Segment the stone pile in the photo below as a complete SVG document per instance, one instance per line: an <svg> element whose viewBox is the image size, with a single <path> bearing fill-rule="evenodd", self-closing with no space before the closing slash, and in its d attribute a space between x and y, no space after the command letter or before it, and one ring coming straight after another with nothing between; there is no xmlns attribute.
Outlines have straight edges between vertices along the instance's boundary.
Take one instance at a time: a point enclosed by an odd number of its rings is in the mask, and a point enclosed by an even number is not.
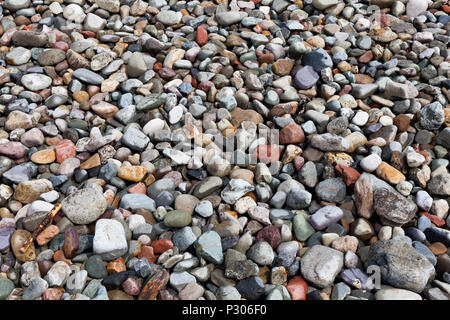
<svg viewBox="0 0 450 320"><path fill-rule="evenodd" d="M0 7L0 300L179 300L330 300L450 299L450 182L449 163L450 133L450 21L448 0L210 0L204 1L150 0L4 0ZM62 207L50 223L45 218L59 203ZM44 228L27 247L26 242L44 221Z"/></svg>

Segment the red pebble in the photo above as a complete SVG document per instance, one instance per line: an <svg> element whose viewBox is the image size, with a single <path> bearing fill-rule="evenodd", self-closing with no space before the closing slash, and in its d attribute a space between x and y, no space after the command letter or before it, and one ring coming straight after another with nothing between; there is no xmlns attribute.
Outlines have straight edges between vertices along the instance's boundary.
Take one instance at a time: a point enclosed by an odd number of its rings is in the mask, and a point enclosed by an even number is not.
<svg viewBox="0 0 450 320"><path fill-rule="evenodd" d="M139 252L138 257L139 259L146 258L149 263L155 263L157 259L158 258L154 255L154 251L153 247L149 246L142 246L141 249L140 254Z"/></svg>
<svg viewBox="0 0 450 320"><path fill-rule="evenodd" d="M61 41L57 41L53 46L53 48L58 49L62 49L60 50L66 51L70 48L69 47L68 43Z"/></svg>
<svg viewBox="0 0 450 320"><path fill-rule="evenodd" d="M260 231L259 231L256 237L256 241L265 241L269 243L273 249L277 248L281 241L281 235L279 230L275 225L270 225L265 227Z"/></svg>
<svg viewBox="0 0 450 320"><path fill-rule="evenodd" d="M65 159L71 158L75 158L76 156L76 149L74 144L71 140L65 139L63 139L56 145L54 147L56 155L56 161L61 164Z"/></svg>
<svg viewBox="0 0 450 320"><path fill-rule="evenodd" d="M197 88L198 84L198 80L194 77L193 76L192 82L193 83L191 83L194 88Z"/></svg>
<svg viewBox="0 0 450 320"><path fill-rule="evenodd" d="M305 280L300 276L294 276L288 283L286 287L291 296L292 300L306 300L306 295L308 288L308 286Z"/></svg>
<svg viewBox="0 0 450 320"><path fill-rule="evenodd" d="M356 170L355 169L348 166L338 165L337 165L335 169L341 178L343 179L347 186L351 186L355 184L361 174Z"/></svg>
<svg viewBox="0 0 450 320"><path fill-rule="evenodd" d="M200 25L197 29L196 34L196 39L197 43L201 46L205 45L208 41L208 34L206 30L202 27Z"/></svg>
<svg viewBox="0 0 450 320"><path fill-rule="evenodd" d="M139 295L141 288L139 284L136 280L135 278L131 277L127 279L122 283L122 286L124 290L128 295L135 296Z"/></svg>
<svg viewBox="0 0 450 320"><path fill-rule="evenodd" d="M297 170L295 171L299 171L303 166L305 162L305 159L303 157L299 156L295 157L293 161L295 169Z"/></svg>
<svg viewBox="0 0 450 320"><path fill-rule="evenodd" d="M156 240L152 242L150 246L153 248L154 253L159 254L164 252L172 248L173 247L173 243L171 240L165 239L161 239L163 240Z"/></svg>
<svg viewBox="0 0 450 320"><path fill-rule="evenodd" d="M38 266L41 276L44 277L53 265L54 263L51 261L47 260L43 260L38 262Z"/></svg>
<svg viewBox="0 0 450 320"><path fill-rule="evenodd" d="M434 224L439 227L441 227L445 225L445 220L435 215L430 214L426 212L421 212L418 214L423 215L430 219L430 221Z"/></svg>
<svg viewBox="0 0 450 320"><path fill-rule="evenodd" d="M114 212L114 210L110 209L106 210L105 211L98 219L110 219L112 215Z"/></svg>
<svg viewBox="0 0 450 320"><path fill-rule="evenodd" d="M159 72L159 71L163 66L161 62L156 62L154 65L153 69L155 72Z"/></svg>
<svg viewBox="0 0 450 320"><path fill-rule="evenodd" d="M253 153L254 157L255 155L259 161L268 164L268 163L272 163L278 161L280 156L280 148L279 146L274 144L270 145L267 145L262 144L258 145Z"/></svg>
<svg viewBox="0 0 450 320"><path fill-rule="evenodd" d="M214 83L210 81L203 81L198 84L198 89L204 91L204 92L208 92L211 88L212 87L214 86Z"/></svg>
<svg viewBox="0 0 450 320"><path fill-rule="evenodd" d="M62 290L61 290L54 288L48 288L50 289L46 289L43 294L43 300L60 300L61 297L63 293Z"/></svg>
<svg viewBox="0 0 450 320"><path fill-rule="evenodd" d="M291 123L287 125L280 131L279 136L279 140L280 144L299 144L304 142L305 141L305 137L304 133L302 129L298 124L295 123Z"/></svg>
<svg viewBox="0 0 450 320"><path fill-rule="evenodd" d="M80 33L84 36L89 38L93 38L96 37L96 33L91 31L79 31L79 33Z"/></svg>
<svg viewBox="0 0 450 320"><path fill-rule="evenodd" d="M55 71L58 72L68 69L69 66L67 62L65 61L58 63L55 67Z"/></svg>
<svg viewBox="0 0 450 320"><path fill-rule="evenodd" d="M338 95L341 96L345 94L347 94L352 90L352 86L348 85L344 85L344 86L341 91L340 91Z"/></svg>
<svg viewBox="0 0 450 320"><path fill-rule="evenodd" d="M6 156L10 158L17 159L22 158L25 154L25 149L23 145L19 142L17 142L12 141L0 145L0 155L2 155Z"/></svg>
<svg viewBox="0 0 450 320"><path fill-rule="evenodd" d="M77 255L77 251L79 247L79 239L78 234L75 229L74 227L70 227L65 230L64 235L64 256L70 259L76 256Z"/></svg>

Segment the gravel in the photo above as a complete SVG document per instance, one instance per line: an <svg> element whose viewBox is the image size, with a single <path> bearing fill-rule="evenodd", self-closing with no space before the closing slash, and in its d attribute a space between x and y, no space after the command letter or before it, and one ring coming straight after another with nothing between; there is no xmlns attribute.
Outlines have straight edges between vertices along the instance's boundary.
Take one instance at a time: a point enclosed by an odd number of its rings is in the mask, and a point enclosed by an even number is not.
<svg viewBox="0 0 450 320"><path fill-rule="evenodd" d="M450 277L449 152L450 142L448 24L449 5L444 1L406 0L339 1L335 0L194 1L136 0L48 1L4 0L0 7L0 179L0 300L377 300L448 300ZM380 269L379 283L371 278L374 267ZM373 5L381 8L374 20Z"/></svg>

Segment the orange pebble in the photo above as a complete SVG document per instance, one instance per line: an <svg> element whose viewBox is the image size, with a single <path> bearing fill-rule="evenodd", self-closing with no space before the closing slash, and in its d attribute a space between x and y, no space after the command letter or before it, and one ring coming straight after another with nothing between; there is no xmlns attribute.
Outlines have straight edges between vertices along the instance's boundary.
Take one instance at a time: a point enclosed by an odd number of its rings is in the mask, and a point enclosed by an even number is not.
<svg viewBox="0 0 450 320"><path fill-rule="evenodd" d="M112 274L121 272L126 271L126 267L124 259L121 257L119 258L118 258L109 262L107 266L107 270L109 274Z"/></svg>
<svg viewBox="0 0 450 320"><path fill-rule="evenodd" d="M54 254L53 258L55 262L62 261L68 264L68 265L72 265L72 264L71 260L65 258L63 250L57 250Z"/></svg>

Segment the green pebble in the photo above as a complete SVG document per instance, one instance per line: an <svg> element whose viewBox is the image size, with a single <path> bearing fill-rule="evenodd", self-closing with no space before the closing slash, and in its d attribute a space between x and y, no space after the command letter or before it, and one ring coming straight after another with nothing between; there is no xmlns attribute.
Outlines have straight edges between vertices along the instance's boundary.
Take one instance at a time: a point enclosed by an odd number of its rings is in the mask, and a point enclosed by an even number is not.
<svg viewBox="0 0 450 320"><path fill-rule="evenodd" d="M191 215L188 211L182 210L173 210L165 215L164 220L164 224L169 227L174 227L181 228L186 226L189 225L192 219Z"/></svg>
<svg viewBox="0 0 450 320"><path fill-rule="evenodd" d="M305 216L302 214L298 214L294 217L293 222L294 231L297 239L297 240L302 241L306 241L311 235L315 233L315 230L307 220Z"/></svg>
<svg viewBox="0 0 450 320"><path fill-rule="evenodd" d="M10 280L3 276L0 276L0 300L4 300L8 297L15 287L14 283Z"/></svg>

